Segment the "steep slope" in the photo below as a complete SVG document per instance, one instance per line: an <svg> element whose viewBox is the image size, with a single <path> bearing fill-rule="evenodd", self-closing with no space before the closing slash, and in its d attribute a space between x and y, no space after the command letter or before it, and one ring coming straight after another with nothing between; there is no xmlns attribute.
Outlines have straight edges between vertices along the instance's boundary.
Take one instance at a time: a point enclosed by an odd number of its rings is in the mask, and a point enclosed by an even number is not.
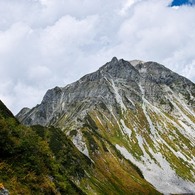
<svg viewBox="0 0 195 195"><path fill-rule="evenodd" d="M136 165L140 168L145 178L159 190L164 193L190 193L195 192L195 102L195 84L183 77L173 72L162 65L154 62L148 62L134 61L130 62L114 58L109 62L103 66L97 71L85 76L76 82L63 88L57 87L48 91L44 97L40 105L17 115L18 119L23 123L29 125L39 124L47 126L53 125L62 129L80 151L91 159L92 162L103 172L107 170L106 176L112 179L117 180L123 184L128 182L122 180L128 176L121 176L121 170L125 166L121 160L117 160L119 153ZM129 174L127 169L124 174ZM141 182L136 181L137 184Z"/></svg>
<svg viewBox="0 0 195 195"><path fill-rule="evenodd" d="M107 161L101 162L96 167L93 162L79 151L60 129L52 127L44 127L37 125L31 127L26 127L20 124L2 102L0 102L0 183L4 184L11 194L68 194L72 195L77 194L126 194L130 192L137 194L141 193L148 194L158 194L158 192L148 183L144 180L139 169L126 160L119 154L115 150L111 144L105 143L116 156L113 160L109 153L105 158L110 159L106 167L112 167L113 171L117 169L117 172L123 180L114 177L115 174L107 173L108 172L99 165ZM116 165L115 166L111 165L113 161Z"/></svg>
<svg viewBox="0 0 195 195"><path fill-rule="evenodd" d="M7 108L0 100L0 183L3 183L8 190L10 194L81 194L85 194L71 181L71 177L78 178L80 177L72 175L84 172L84 168L91 165L88 159L86 158L69 142L65 136L63 137L63 141L58 143L57 147L63 143L63 153L65 158L69 157L69 170L61 163L53 158L57 153L52 148L56 146L53 139L61 137L61 136L56 135L60 130L53 128L44 128L40 126L31 128L20 125L11 112ZM38 134L47 134L47 140L40 137ZM79 158L79 162L77 161L72 162L73 157L75 159ZM68 150L71 155L71 157L68 156Z"/></svg>

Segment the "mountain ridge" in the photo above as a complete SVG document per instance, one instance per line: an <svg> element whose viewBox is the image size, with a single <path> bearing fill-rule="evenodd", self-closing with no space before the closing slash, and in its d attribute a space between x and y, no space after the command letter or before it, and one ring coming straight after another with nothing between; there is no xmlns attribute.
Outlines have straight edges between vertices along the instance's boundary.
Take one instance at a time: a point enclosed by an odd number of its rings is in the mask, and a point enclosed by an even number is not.
<svg viewBox="0 0 195 195"><path fill-rule="evenodd" d="M95 72L84 76L79 80L63 88L56 87L47 91L40 105L30 110L23 115L21 113L17 115L19 120L23 123L27 125L39 124L48 126L53 125L62 129L80 151L91 159L97 166L102 157L98 155L100 152L103 156L107 150L103 143L111 143L124 157L132 162L140 168L145 178L162 193L191 193L195 191L195 181L194 177L195 173L195 152L194 148L195 144L195 84L162 65L155 62L150 62L134 61L133 63L114 57L111 61L107 63Z"/></svg>

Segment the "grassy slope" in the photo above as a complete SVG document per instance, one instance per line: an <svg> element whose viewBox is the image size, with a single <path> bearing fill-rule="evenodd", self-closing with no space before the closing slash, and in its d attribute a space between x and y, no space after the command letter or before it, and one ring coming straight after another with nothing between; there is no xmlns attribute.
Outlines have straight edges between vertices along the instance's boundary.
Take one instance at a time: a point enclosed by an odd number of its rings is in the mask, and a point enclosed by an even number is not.
<svg viewBox="0 0 195 195"><path fill-rule="evenodd" d="M35 127L31 128L20 125L18 121L14 118L12 114L1 101L0 104L0 182L2 182L11 194L81 194L85 194L70 180L70 176L74 174L83 174L82 166L78 167L78 162L71 163L79 156L81 162L87 162L81 154L68 142L63 147L64 162L58 162L59 154L58 148L56 148L54 140L60 138L59 130L53 128L45 129L41 127ZM44 135L47 131L48 139L40 135L41 130Z"/></svg>
<svg viewBox="0 0 195 195"><path fill-rule="evenodd" d="M11 194L86 194L141 194L159 194L148 182L146 182L143 178L139 170L128 161L123 158L117 151L113 145L102 138L100 140L99 134L91 132L90 128L86 126L83 130L87 139L87 143L90 150L90 155L94 158L95 165L86 157L78 151L61 130L53 127L48 128L40 126L26 127L22 125L15 119L10 111L0 101L0 182L2 182Z"/></svg>
<svg viewBox="0 0 195 195"><path fill-rule="evenodd" d="M131 130L131 138L126 134L124 135L117 122L110 114L108 111L99 109L90 113L91 119L95 120L90 124L97 127L92 129L96 130L104 138L114 144L118 144L126 148L137 160L141 160L140 158L143 154L142 150L139 145L135 134L141 135L146 141L149 146L144 145L145 150L150 157L153 158L148 150L148 146L156 153L160 151L166 159L172 166L173 170L181 177L187 180L194 182L193 169L190 164L175 156L175 155L166 145L159 142L160 149L155 148L155 141L150 136L150 127L144 114L141 108L138 107L136 114L129 110L125 115L120 117L125 121L126 126ZM183 135L179 131L173 124L167 121L159 114L148 110L150 116L153 123L158 130L159 127L159 133L162 138L175 152L179 151L193 158L194 154L194 148L190 144L188 139ZM178 120L164 113L169 118L179 125ZM181 146L185 145L188 149L186 152L185 147ZM159 125L163 129L161 133ZM166 126L162 123L165 122Z"/></svg>
<svg viewBox="0 0 195 195"><path fill-rule="evenodd" d="M118 151L112 143L115 143L112 139L118 140L118 142L124 141L124 137L118 129L117 124L112 124L114 126L109 126L110 124L108 122L105 127L101 125L99 120L95 117L97 113L94 113L94 116L91 112L91 114L87 115L84 122L83 127L79 130L82 134L84 140L87 145L89 152L90 157L92 158L95 164L94 172L91 176L91 180L96 187L98 184L98 188L95 189L96 193L101 194L159 194L143 177L139 169L129 161L124 158ZM80 187L90 194L90 192L85 188L85 184L81 183ZM70 131L70 135L77 134L75 130ZM73 123L73 130L75 127ZM72 129L71 127L66 129Z"/></svg>

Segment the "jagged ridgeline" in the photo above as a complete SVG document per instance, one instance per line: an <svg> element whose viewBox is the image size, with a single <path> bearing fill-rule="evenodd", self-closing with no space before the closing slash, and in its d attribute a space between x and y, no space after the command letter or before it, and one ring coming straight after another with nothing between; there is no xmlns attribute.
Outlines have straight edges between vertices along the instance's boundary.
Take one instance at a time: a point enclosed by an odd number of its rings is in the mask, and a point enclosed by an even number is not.
<svg viewBox="0 0 195 195"><path fill-rule="evenodd" d="M85 174L84 180L71 180L81 189L87 194L147 194L158 193L143 178L143 177L159 191L163 193L171 193L175 194L195 192L195 84L183 77L173 72L162 65L154 62L130 61L120 60L114 58L95 72L87 75L74 83L62 88L56 87L47 91L40 105L30 109L24 108L17 116L18 120L27 125L33 125L54 126L60 128L63 133L71 140L75 147L86 156L94 167L92 175L89 170L85 170ZM89 185L85 180L88 177Z"/></svg>

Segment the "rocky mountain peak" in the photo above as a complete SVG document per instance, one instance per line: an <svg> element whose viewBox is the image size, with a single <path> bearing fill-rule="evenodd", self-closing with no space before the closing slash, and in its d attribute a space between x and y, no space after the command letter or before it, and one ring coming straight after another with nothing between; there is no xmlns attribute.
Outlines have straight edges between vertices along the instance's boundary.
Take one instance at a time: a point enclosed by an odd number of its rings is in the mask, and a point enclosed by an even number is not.
<svg viewBox="0 0 195 195"><path fill-rule="evenodd" d="M38 124L45 125L57 120L57 117L61 116L62 114L70 111L74 105L82 104L87 104L85 109L89 109L92 106L100 102L108 106L119 109L122 105L123 109L130 108L134 108L134 104L143 102L142 95L144 94L146 99L155 104L161 102L167 92L163 89L163 85L169 86L178 93L182 92L185 97L190 96L189 91L185 89L185 83L188 83L188 87L194 95L194 85L187 79L173 72L164 66L154 62L143 62L138 60L129 62L122 59L118 60L115 56L112 60L101 67L95 72L86 75L79 80L63 88L56 87L47 91L41 103L31 110L23 110L16 116L26 124ZM171 106L167 103L166 109L171 110ZM192 100L191 105L195 104Z"/></svg>
<svg viewBox="0 0 195 195"><path fill-rule="evenodd" d="M106 148L107 143L111 143L113 148L141 169L145 178L157 188L161 192L165 194L175 194L190 193L195 190L195 161L194 157L195 137L195 84L162 65L155 62L129 61L119 60L115 56L111 61L107 63L95 72L84 76L79 80L63 88L56 87L53 89L48 90L41 103L29 111L17 114L18 119L23 123L29 125L41 124L42 125L53 125L61 128L69 137L77 148L90 159L96 163L105 162L96 159L104 159L104 155L110 154L111 147Z"/></svg>
<svg viewBox="0 0 195 195"><path fill-rule="evenodd" d="M90 74L88 74L81 78L77 83L85 82L89 82L99 80L105 77L108 78L123 79L134 80L138 80L138 75L139 73L134 66L132 66L129 62L122 59L118 60L115 56L110 62L108 62L97 70L97 71Z"/></svg>
<svg viewBox="0 0 195 195"><path fill-rule="evenodd" d="M114 78L124 79L133 80L138 80L139 74L135 67L131 65L131 63L122 59L118 60L115 56L111 61L107 63L99 69L100 73L105 76L105 75L109 77L110 76Z"/></svg>
<svg viewBox="0 0 195 195"><path fill-rule="evenodd" d="M49 89L43 98L42 103L44 103L56 98L56 99L59 98L60 94L61 96L62 90L61 88L56 86L55 88L51 89Z"/></svg>

